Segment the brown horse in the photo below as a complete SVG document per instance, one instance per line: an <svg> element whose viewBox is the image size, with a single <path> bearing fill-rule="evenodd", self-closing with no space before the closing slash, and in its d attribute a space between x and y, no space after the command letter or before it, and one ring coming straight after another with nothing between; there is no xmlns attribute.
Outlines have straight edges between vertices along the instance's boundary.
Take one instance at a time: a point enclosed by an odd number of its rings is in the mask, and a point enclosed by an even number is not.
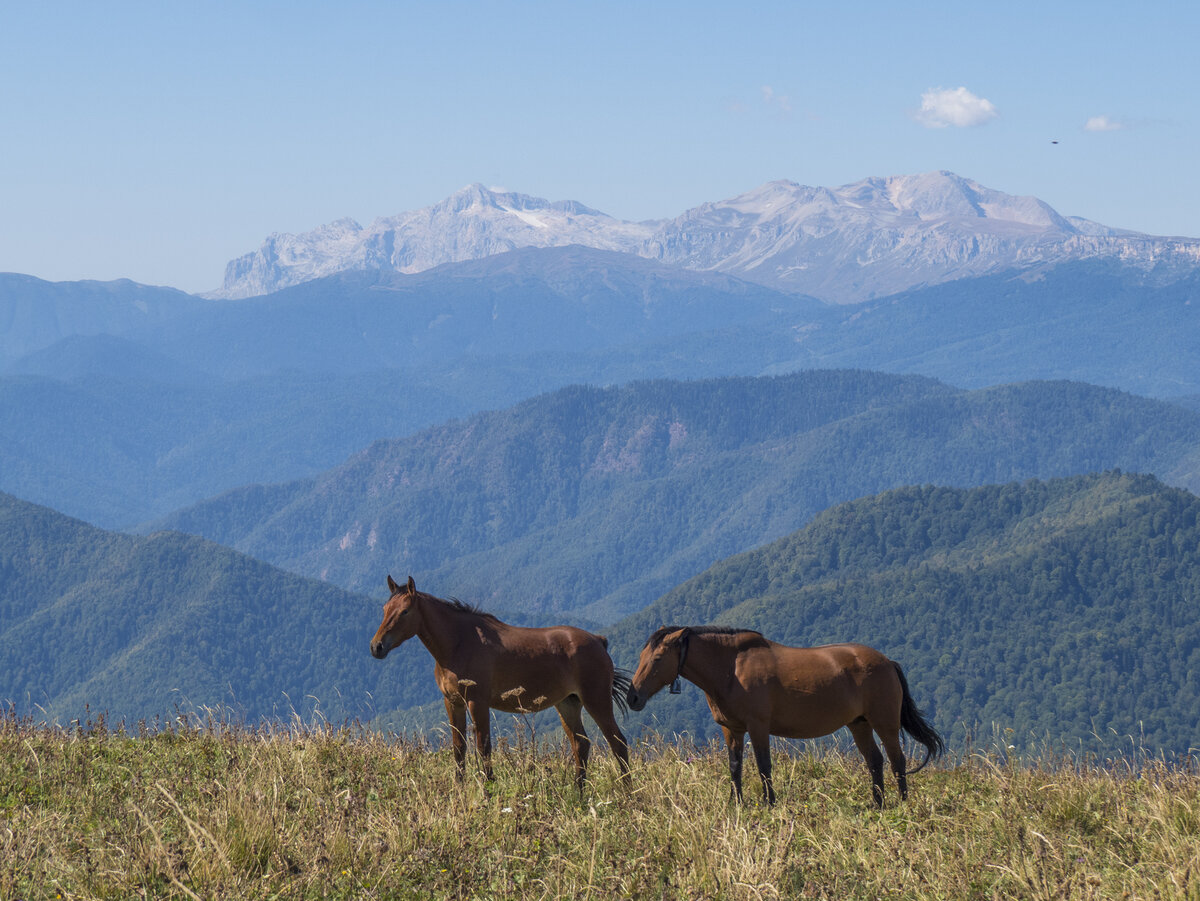
<svg viewBox="0 0 1200 901"><path fill-rule="evenodd" d="M798 738L814 738L848 727L870 770L874 802L881 807L884 795L883 758L871 732L879 734L898 783L901 798L907 797L906 760L898 737L902 729L927 748L926 757L915 773L945 749L944 742L913 703L902 668L875 649L854 643L810 648L797 648L776 644L755 631L709 627L685 628L670 626L657 629L643 648L627 698L628 707L641 711L649 698L671 681L686 678L704 691L715 722L722 728L727 745L733 792L740 802L744 735L748 730L767 803L776 802L771 776L770 735Z"/></svg>
<svg viewBox="0 0 1200 901"><path fill-rule="evenodd" d="M469 710L486 777L492 781L490 709L524 714L556 707L574 754L577 784L582 792L590 747L581 716L585 708L603 732L620 765L623 779L629 777L628 747L612 713L614 700L624 710L624 695L630 684L627 677L616 672L607 650L607 639L573 627L527 628L512 626L457 601L447 601L417 590L410 575L406 586L399 586L389 574L387 582L391 595L384 607L383 620L370 645L371 654L379 660L415 634L435 659L435 678L444 697L460 779L465 771L465 717Z"/></svg>

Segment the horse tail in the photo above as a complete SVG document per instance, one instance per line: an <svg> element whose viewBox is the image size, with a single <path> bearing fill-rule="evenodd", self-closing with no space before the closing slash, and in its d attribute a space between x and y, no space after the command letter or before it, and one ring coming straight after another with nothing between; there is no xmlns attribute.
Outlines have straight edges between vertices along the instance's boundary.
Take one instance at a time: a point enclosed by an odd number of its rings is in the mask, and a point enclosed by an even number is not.
<svg viewBox="0 0 1200 901"><path fill-rule="evenodd" d="M901 728L926 748L925 758L919 766L907 772L911 774L920 771L933 759L943 754L946 749L944 740L935 730L914 702L905 676L901 666L893 661L902 689L901 718Z"/></svg>
<svg viewBox="0 0 1200 901"><path fill-rule="evenodd" d="M627 695L632 686L631 673L625 670L618 668L613 664L613 680L611 690L612 697L614 702L623 715L628 715ZM603 635L595 635L604 650L611 663L611 657L608 653L608 638Z"/></svg>
<svg viewBox="0 0 1200 901"><path fill-rule="evenodd" d="M614 673L611 693L614 702L623 715L628 715L627 697L632 685L631 675L628 671L614 667Z"/></svg>

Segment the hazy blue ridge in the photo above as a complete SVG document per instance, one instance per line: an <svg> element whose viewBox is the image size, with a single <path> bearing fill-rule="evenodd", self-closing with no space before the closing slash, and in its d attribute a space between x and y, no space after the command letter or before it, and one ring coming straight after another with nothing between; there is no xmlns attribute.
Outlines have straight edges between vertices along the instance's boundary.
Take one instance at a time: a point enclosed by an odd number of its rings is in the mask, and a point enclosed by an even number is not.
<svg viewBox="0 0 1200 901"><path fill-rule="evenodd" d="M837 367L920 374L968 389L1036 379L1084 381L1163 398L1200 394L1200 334L1196 275L1141 270L1097 260L966 279L842 308L790 296L722 274L685 270L614 252L567 247L509 253L414 274L345 273L243 301L213 301L127 282L50 284L25 276L0 276L0 409L6 440L0 442L0 489L107 527L128 527L242 485L309 477L340 463L378 438L403 436L457 416L498 408L574 383L617 385L641 379L747 376Z"/></svg>

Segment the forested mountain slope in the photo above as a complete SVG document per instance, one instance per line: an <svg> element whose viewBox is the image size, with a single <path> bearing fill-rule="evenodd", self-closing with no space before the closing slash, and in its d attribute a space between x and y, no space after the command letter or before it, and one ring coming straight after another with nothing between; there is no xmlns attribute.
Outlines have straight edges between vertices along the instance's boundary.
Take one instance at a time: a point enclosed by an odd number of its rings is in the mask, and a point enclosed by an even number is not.
<svg viewBox="0 0 1200 901"><path fill-rule="evenodd" d="M370 718L375 712L427 701L432 695L431 663L415 654L384 667L370 657L367 645L380 620L380 602L279 570L206 541L172 532L139 538L103 530L0 493L0 702L63 721L106 713L133 720L226 705L234 716L312 716L315 707L334 720L347 716Z"/></svg>
<svg viewBox="0 0 1200 901"><path fill-rule="evenodd" d="M574 387L399 440L380 442L314 480L234 491L173 516L160 525L198 534L288 569L355 589L373 590L382 572L414 573L431 591L469 598L501 612L571 611L590 620L611 621L640 608L670 587L722 558L789 533L832 504L906 484L927 482L963 486L1020 478L1060 476L1115 467L1154 472L1178 484L1192 484L1200 438L1200 415L1172 405L1076 383L1032 383L965 392L928 379L836 370L772 378L640 383L609 389Z"/></svg>
<svg viewBox="0 0 1200 901"><path fill-rule="evenodd" d="M831 508L803 529L762 548L722 561L609 630L614 659L631 668L647 636L662 624L724 624L756 629L776 640L796 646L855 641L875 646L903 665L915 698L947 735L987 737L995 723L1018 748L1047 739L1052 747L1145 747L1183 753L1200 745L1200 605L1200 498L1146 476L1116 472L963 489L928 486L903 488ZM646 712L661 728L712 733L711 719L698 689L654 699Z"/></svg>

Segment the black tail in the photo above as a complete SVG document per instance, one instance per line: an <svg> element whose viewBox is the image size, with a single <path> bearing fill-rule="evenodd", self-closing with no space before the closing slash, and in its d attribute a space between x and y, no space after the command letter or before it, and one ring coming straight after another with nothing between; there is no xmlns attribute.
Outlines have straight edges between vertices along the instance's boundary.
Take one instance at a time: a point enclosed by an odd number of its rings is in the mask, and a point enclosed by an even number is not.
<svg viewBox="0 0 1200 901"><path fill-rule="evenodd" d="M945 743L942 737L937 733L918 708L912 698L906 678L899 664L893 662L902 687L901 728L918 742L926 747L927 751L924 761L916 768L908 771L909 774L916 773L925 767L933 759L945 753Z"/></svg>
<svg viewBox="0 0 1200 901"><path fill-rule="evenodd" d="M628 715L627 696L632 686L631 674L624 670L615 667L612 689L612 698L623 715Z"/></svg>

